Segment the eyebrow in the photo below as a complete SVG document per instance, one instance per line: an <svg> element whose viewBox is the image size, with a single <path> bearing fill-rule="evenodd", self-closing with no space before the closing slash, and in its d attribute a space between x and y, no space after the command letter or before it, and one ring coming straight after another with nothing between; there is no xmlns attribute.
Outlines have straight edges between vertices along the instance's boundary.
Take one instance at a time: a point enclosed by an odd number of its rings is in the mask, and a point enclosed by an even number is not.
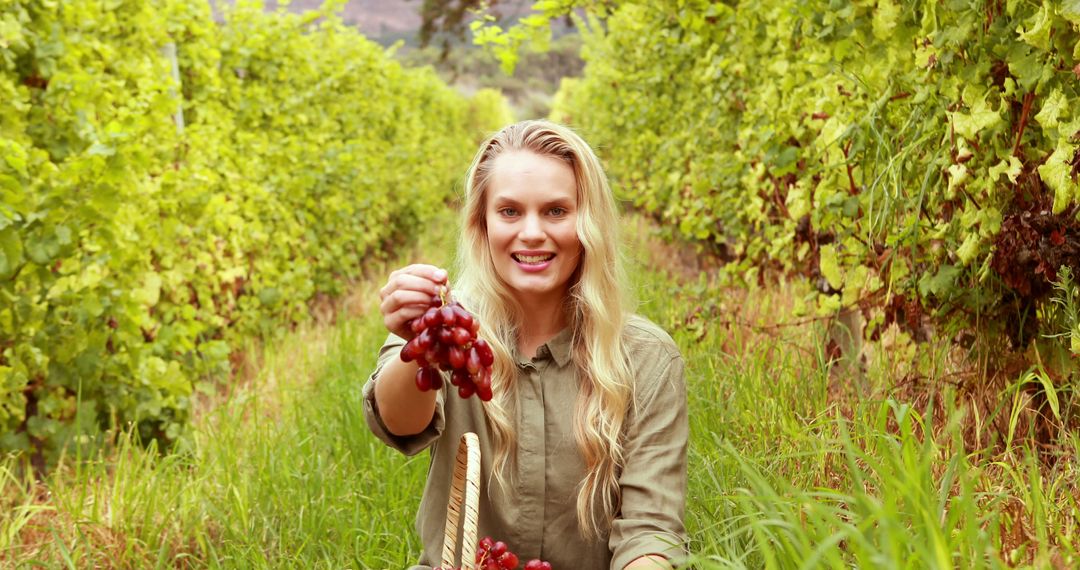
<svg viewBox="0 0 1080 570"><path fill-rule="evenodd" d="M571 205L571 201L565 198L557 198L546 202L541 205L541 208L547 208L555 206L568 207ZM505 197L496 197L494 200L493 205L498 206L504 205L517 206L521 206L520 202L511 198Z"/></svg>

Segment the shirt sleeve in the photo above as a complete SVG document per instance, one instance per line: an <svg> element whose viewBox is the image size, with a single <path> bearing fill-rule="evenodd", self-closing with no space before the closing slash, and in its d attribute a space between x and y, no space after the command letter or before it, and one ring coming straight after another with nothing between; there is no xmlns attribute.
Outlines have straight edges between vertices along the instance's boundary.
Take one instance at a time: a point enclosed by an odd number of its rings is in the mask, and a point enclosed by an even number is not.
<svg viewBox="0 0 1080 570"><path fill-rule="evenodd" d="M687 540L684 524L685 499L687 488L687 467L688 423L686 386L683 361L680 355L672 355L647 374L643 387L644 393L636 411L632 412L633 422L628 430L624 448L626 463L619 480L621 491L621 509L614 522L608 543L612 553L611 570L620 570L639 557L653 553L674 560L685 557Z"/></svg>
<svg viewBox="0 0 1080 570"><path fill-rule="evenodd" d="M400 436L392 434L387 428L378 410L374 389L380 372L391 358L397 358L406 341L399 336L391 334L380 350L375 370L371 374L362 389L364 416L367 424L375 436L389 446L407 455L414 455L427 448L440 437L445 427L444 407L445 403L445 390L439 390L436 395L435 409L431 422L422 432L409 436Z"/></svg>

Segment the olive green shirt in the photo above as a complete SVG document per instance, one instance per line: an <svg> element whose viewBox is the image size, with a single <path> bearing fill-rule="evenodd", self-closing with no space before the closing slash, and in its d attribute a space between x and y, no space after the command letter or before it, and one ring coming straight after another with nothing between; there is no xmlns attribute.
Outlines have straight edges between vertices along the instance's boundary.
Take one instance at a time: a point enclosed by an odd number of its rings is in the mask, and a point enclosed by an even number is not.
<svg viewBox="0 0 1080 570"><path fill-rule="evenodd" d="M432 421L422 433L404 438L390 434L380 417L374 396L374 384L384 363L397 356L405 340L392 334L380 351L377 367L363 388L364 416L374 434L388 445L410 456L430 448L431 463L416 522L424 549L416 570L440 564L449 491L459 442L463 432L476 432L480 443L482 479L478 513L479 537L488 536L506 542L523 563L535 557L549 561L555 570L620 570L640 556L658 553L673 559L685 554L684 508L687 485L688 418L683 360L669 334L642 317L632 317L625 331L635 383L635 406L630 410L624 434L625 466L619 476L621 507L607 538L589 541L580 534L576 516L577 489L586 471L572 431L579 382L572 361L570 330L566 329L539 348L536 357L528 360L518 356L519 385L518 450L513 489L503 490L490 474L495 445L486 425L482 405L476 397L465 399L439 391Z"/></svg>

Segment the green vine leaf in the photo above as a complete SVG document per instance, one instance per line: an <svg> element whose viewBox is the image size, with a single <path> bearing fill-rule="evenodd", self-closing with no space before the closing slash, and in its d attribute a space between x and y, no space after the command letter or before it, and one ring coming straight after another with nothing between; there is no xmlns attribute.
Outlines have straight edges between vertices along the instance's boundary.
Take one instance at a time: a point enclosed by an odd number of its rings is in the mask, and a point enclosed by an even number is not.
<svg viewBox="0 0 1080 570"><path fill-rule="evenodd" d="M1003 173L1011 183L1015 183L1022 171L1022 164L1018 158L1014 156L1009 156L1008 159L1003 159L996 165L989 167L988 172L989 181L997 181Z"/></svg>
<svg viewBox="0 0 1080 570"><path fill-rule="evenodd" d="M1034 115L1036 120L1043 128L1052 128L1057 127L1059 120L1063 115L1067 115L1069 111L1067 99L1061 89L1054 89L1046 99L1038 114Z"/></svg>
<svg viewBox="0 0 1080 570"><path fill-rule="evenodd" d="M1001 123L1000 113L992 109L987 103L985 99L978 99L971 107L970 113L964 113L956 112L951 114L954 128L957 134L971 140L976 140L978 132Z"/></svg>
<svg viewBox="0 0 1080 570"><path fill-rule="evenodd" d="M1018 27L1016 30L1021 40L1035 47L1045 51L1050 49L1050 35L1052 27L1052 15L1051 17L1049 6L1044 2L1038 13L1025 22L1026 28L1026 32L1024 26Z"/></svg>
<svg viewBox="0 0 1080 570"><path fill-rule="evenodd" d="M969 233L966 237L961 245L956 252L962 266L968 266L979 252L980 238L978 233Z"/></svg>
<svg viewBox="0 0 1080 570"><path fill-rule="evenodd" d="M924 297L935 296L940 297L952 289L957 278L961 271L960 268L950 264L943 264L934 275L926 274L919 280L919 293Z"/></svg>
<svg viewBox="0 0 1080 570"><path fill-rule="evenodd" d="M1059 14L1065 19L1075 26L1080 27L1080 0L1062 0L1062 1L1059 7Z"/></svg>
<svg viewBox="0 0 1080 570"><path fill-rule="evenodd" d="M890 38L901 17L901 11L899 6L890 0L879 0L877 8L874 12L872 26L874 36L880 40L886 40Z"/></svg>
<svg viewBox="0 0 1080 570"><path fill-rule="evenodd" d="M10 279L19 266L23 261L23 249L22 242L14 227L8 226L0 231L0 281Z"/></svg>
<svg viewBox="0 0 1080 570"><path fill-rule="evenodd" d="M1038 168L1039 176L1046 185L1054 191L1053 213L1058 214L1064 211L1073 200L1080 199L1080 186L1072 179L1070 163L1077 147L1062 140L1045 163Z"/></svg>
<svg viewBox="0 0 1080 570"><path fill-rule="evenodd" d="M820 268L821 274L825 277L831 288L838 290L842 289L844 284L843 276L841 272L836 250L833 245L823 245L820 249Z"/></svg>

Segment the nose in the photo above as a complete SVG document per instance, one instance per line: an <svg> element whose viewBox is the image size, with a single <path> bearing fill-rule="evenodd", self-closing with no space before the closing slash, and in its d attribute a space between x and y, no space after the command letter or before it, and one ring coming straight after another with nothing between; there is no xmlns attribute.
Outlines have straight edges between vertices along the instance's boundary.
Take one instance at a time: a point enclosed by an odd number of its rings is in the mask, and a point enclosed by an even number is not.
<svg viewBox="0 0 1080 570"><path fill-rule="evenodd" d="M541 242L546 238L542 225L542 221L538 215L532 214L524 216L518 237L522 242L531 243Z"/></svg>

